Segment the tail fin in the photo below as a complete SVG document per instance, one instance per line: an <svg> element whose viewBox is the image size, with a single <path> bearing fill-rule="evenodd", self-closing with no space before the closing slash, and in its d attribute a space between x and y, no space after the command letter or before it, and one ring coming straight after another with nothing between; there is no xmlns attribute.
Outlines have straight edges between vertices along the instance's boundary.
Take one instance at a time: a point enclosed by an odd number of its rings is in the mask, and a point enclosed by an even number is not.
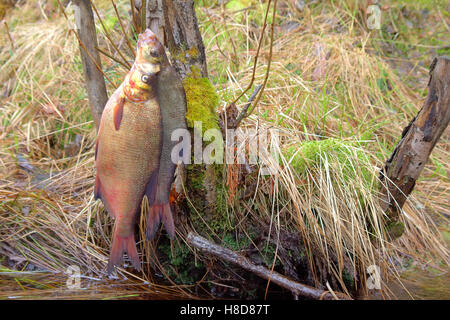
<svg viewBox="0 0 450 320"><path fill-rule="evenodd" d="M120 266L123 261L123 253L126 253L130 260L133 266L137 271L141 271L141 265L136 246L135 238L133 233L127 237L123 237L119 236L116 232L114 232L113 239L107 271L110 275L116 266Z"/></svg>
<svg viewBox="0 0 450 320"><path fill-rule="evenodd" d="M170 237L174 239L175 233L175 228L172 214L170 204L169 202L162 204L154 204L151 206L147 222L147 226L146 235L148 240L153 239L158 229L161 221L163 223L166 230Z"/></svg>

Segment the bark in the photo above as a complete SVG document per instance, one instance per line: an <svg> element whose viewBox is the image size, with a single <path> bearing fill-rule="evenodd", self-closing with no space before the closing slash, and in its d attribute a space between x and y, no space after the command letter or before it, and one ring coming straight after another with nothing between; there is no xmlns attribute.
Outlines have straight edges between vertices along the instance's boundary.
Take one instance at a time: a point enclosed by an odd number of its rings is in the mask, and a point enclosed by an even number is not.
<svg viewBox="0 0 450 320"><path fill-rule="evenodd" d="M382 199L381 204L391 221L396 221L407 198L412 191L418 178L424 167L434 147L449 123L450 119L450 59L446 57L435 58L430 68L430 77L428 85L428 94L424 106L403 131L401 139L380 173L380 177L382 181Z"/></svg>
<svg viewBox="0 0 450 320"><path fill-rule="evenodd" d="M156 0L147 2L146 24L168 48L171 54L170 61L182 79L198 74L202 77L207 77L208 73L207 68L205 50L199 29L194 7L194 0Z"/></svg>
<svg viewBox="0 0 450 320"><path fill-rule="evenodd" d="M96 49L98 46L94 18L90 1L88 0L74 0L73 2L78 38L80 42L80 50L85 78L87 92L92 116L97 129L98 130L103 109L108 99L104 77L101 68L101 63L98 51Z"/></svg>
<svg viewBox="0 0 450 320"><path fill-rule="evenodd" d="M331 292L318 289L294 281L286 277L275 271L272 271L263 266L255 264L245 257L238 254L233 251L215 244L200 236L190 233L188 233L187 241L196 248L220 258L221 259L237 265L249 271L282 287L289 290L295 294L306 298L320 300L332 300L337 299L351 300L351 298L344 294L339 292Z"/></svg>

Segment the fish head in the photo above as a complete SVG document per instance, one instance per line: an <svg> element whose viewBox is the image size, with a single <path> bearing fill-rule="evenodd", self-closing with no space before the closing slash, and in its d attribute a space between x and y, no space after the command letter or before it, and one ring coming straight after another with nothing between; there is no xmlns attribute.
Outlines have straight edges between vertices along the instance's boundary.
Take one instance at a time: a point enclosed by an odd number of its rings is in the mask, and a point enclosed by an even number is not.
<svg viewBox="0 0 450 320"><path fill-rule="evenodd" d="M135 72L133 72L131 80L132 80L138 88L147 89L150 87L156 76L161 70L165 55L164 47L160 42L157 37L150 29L145 29L147 30L139 35L137 45L137 51L135 63Z"/></svg>

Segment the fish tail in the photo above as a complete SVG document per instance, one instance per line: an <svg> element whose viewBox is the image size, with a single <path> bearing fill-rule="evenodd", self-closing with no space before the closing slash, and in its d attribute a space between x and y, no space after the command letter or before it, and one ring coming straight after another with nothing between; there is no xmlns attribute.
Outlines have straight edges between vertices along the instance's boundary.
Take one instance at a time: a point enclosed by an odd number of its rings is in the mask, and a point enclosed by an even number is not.
<svg viewBox="0 0 450 320"><path fill-rule="evenodd" d="M151 206L147 222L147 226L146 235L148 240L153 239L158 229L161 222L163 223L166 230L170 238L174 238L175 232L175 228L172 214L170 204L169 202L161 204L154 204Z"/></svg>
<svg viewBox="0 0 450 320"><path fill-rule="evenodd" d="M121 265L123 261L123 254L126 253L130 260L133 266L137 271L141 271L141 265L136 246L135 237L133 233L127 237L122 237L117 234L117 232L114 232L112 245L110 255L107 272L111 274L115 266Z"/></svg>

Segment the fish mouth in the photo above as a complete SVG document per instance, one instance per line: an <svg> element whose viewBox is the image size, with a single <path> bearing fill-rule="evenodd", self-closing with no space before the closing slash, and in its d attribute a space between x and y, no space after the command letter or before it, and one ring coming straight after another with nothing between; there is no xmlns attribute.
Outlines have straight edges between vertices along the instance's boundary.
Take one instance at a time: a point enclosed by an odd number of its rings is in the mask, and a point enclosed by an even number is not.
<svg viewBox="0 0 450 320"><path fill-rule="evenodd" d="M138 44L141 43L146 43L159 42L157 38L155 33L153 33L148 27L143 33L139 34L138 39Z"/></svg>
<svg viewBox="0 0 450 320"><path fill-rule="evenodd" d="M144 51L150 54L151 56L156 57L160 55L164 50L164 49L161 43L158 39L155 33L154 33L149 29L147 28L143 33L139 34L137 43L138 51Z"/></svg>

